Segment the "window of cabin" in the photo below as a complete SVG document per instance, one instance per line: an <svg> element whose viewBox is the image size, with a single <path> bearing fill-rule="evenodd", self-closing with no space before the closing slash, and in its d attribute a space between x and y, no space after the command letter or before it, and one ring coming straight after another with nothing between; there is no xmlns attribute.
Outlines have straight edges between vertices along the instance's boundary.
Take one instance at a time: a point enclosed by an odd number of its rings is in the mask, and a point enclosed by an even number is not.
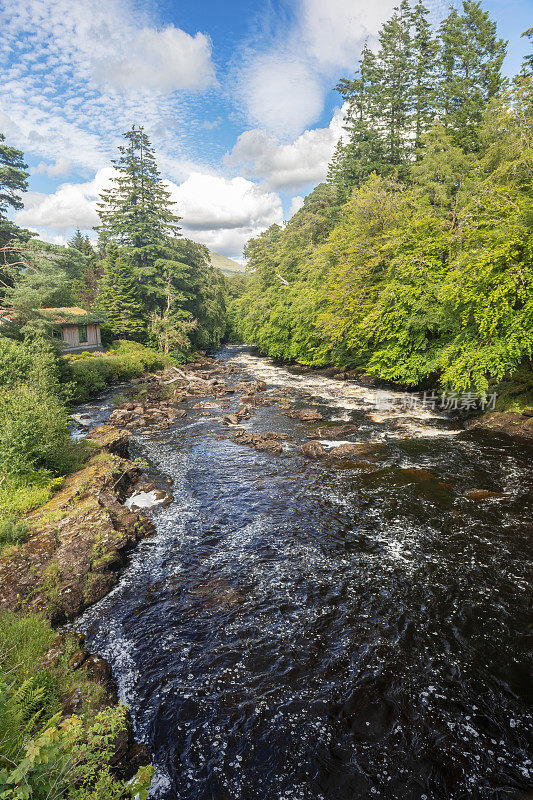
<svg viewBox="0 0 533 800"><path fill-rule="evenodd" d="M85 343L88 341L87 334L87 325L78 325L79 341L81 343Z"/></svg>

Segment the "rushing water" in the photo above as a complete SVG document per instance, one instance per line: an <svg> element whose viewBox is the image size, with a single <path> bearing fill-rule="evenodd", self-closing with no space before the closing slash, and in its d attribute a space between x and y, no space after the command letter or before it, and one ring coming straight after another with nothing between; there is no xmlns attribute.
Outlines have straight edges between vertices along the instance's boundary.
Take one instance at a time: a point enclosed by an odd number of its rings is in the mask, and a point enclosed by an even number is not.
<svg viewBox="0 0 533 800"><path fill-rule="evenodd" d="M332 426L349 420L360 427L351 441L380 441L386 445L372 462L307 461L298 450L312 426L287 418L276 405L259 408L244 425L259 433L272 430L289 434L283 455L269 455L220 437L222 408L206 417L189 402L188 416L163 433L135 437L135 448L161 473L173 478L173 505L153 512L158 535L140 544L116 589L78 621L90 647L110 660L124 701L130 706L138 737L151 746L156 772L151 797L160 800L314 800L521 798L532 788L532 765L528 752L533 722L528 711L528 573L532 531L531 449L462 431L437 413L376 410L372 390L280 367L241 348L226 348L218 354L240 368L245 377L264 378L270 388L286 387L299 392L303 407L312 398ZM473 488L494 490L504 496L478 503L463 496Z"/></svg>

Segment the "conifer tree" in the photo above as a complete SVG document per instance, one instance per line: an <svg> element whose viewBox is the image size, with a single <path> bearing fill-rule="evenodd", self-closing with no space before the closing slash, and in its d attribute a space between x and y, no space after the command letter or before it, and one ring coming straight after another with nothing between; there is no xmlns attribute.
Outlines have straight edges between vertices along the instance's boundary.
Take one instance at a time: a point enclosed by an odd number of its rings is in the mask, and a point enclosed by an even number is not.
<svg viewBox="0 0 533 800"><path fill-rule="evenodd" d="M491 98L497 94L502 86L501 68L506 51L506 42L497 37L496 25L490 18L488 12L482 10L479 2L472 0L463 0L462 14L453 9L440 26L440 54L442 67L439 94L440 115L446 129L452 136L455 143L468 151L477 151L479 147L479 128L483 113Z"/></svg>
<svg viewBox="0 0 533 800"><path fill-rule="evenodd" d="M414 139L414 153L416 161L421 157L422 137L430 128L435 118L435 98L436 60L438 47L437 42L432 34L431 26L427 19L429 11L420 0L412 10L410 15L412 30L412 68L413 82L411 90L412 118L412 123Z"/></svg>
<svg viewBox="0 0 533 800"><path fill-rule="evenodd" d="M533 74L533 53L525 56L524 58L523 69L526 73ZM530 41L531 45L533 38L533 27L524 32L521 37L527 37Z"/></svg>
<svg viewBox="0 0 533 800"><path fill-rule="evenodd" d="M6 246L10 240L18 236L20 229L7 219L6 212L10 207L16 210L23 208L23 203L19 195L27 190L27 180L28 176L27 165L24 161L24 157L22 152L5 144L5 136L0 133L0 247Z"/></svg>
<svg viewBox="0 0 533 800"><path fill-rule="evenodd" d="M165 293L155 266L168 237L178 235L179 219L171 210L170 192L164 187L156 162L154 151L144 130L134 126L123 135L127 143L119 147L120 157L113 161L117 174L110 189L103 191L97 207L101 222L99 229L105 239L127 248L135 279L141 284L143 296L152 304Z"/></svg>
<svg viewBox="0 0 533 800"><path fill-rule="evenodd" d="M345 122L347 137L346 143L338 145L335 154L335 158L328 175L328 180L336 185L342 199L354 185L359 185L371 172L382 168L384 159L384 149L380 133L379 112L376 95L379 87L376 57L365 42L359 63L358 75L352 80L342 78L337 87L348 107Z"/></svg>
<svg viewBox="0 0 533 800"><path fill-rule="evenodd" d="M380 48L377 59L377 63L379 90L377 94L377 115L384 126L383 137L386 160L393 167L399 167L408 160L408 152L410 147L409 134L413 73L412 41L410 31L411 17L408 0L401 0L392 17L383 26L379 34Z"/></svg>
<svg viewBox="0 0 533 800"><path fill-rule="evenodd" d="M107 325L114 336L140 340L144 338L146 331L143 306L139 298L138 284L135 280L128 255L124 250L119 250L115 243L109 243L104 266L104 272L98 305L106 315Z"/></svg>

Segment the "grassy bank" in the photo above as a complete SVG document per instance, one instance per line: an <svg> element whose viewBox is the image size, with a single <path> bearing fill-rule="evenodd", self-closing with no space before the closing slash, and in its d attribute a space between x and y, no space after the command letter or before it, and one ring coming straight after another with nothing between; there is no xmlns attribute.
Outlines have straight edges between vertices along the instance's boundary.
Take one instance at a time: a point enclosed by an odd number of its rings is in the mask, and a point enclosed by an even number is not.
<svg viewBox="0 0 533 800"><path fill-rule="evenodd" d="M3 610L0 615L0 796L5 800L60 800L123 800L136 794L144 798L152 773L152 767L142 767L130 788L113 773L112 766L118 738L126 728L126 710L124 706L111 705L106 691L90 674L92 663L80 646L77 636L58 637L47 622L36 614L21 616Z"/></svg>

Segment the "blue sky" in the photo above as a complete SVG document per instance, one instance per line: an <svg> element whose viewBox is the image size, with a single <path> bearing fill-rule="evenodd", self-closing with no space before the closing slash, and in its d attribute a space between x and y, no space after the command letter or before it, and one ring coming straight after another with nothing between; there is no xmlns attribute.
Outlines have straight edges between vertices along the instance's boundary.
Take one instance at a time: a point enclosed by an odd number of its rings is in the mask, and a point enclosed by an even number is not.
<svg viewBox="0 0 533 800"><path fill-rule="evenodd" d="M389 17L396 0L255 0L177 2L168 0L0 0L0 56L5 67L0 92L0 128L11 144L23 150L31 170L30 190L25 197L25 207L14 219L51 241L65 241L77 226L88 232L97 221L95 204L99 191L109 182L120 134L134 123L144 125L155 147L163 175L168 181L187 235L227 255L239 258L245 241L273 223L288 219L308 192L325 177L328 161L343 127L338 97L332 88L341 76L352 74L364 40L374 41L381 24ZM510 41L505 73L517 73L528 44L519 35L533 24L533 0L485 0L484 6L498 23L500 35ZM445 12L448 2L429 0L435 21Z"/></svg>

